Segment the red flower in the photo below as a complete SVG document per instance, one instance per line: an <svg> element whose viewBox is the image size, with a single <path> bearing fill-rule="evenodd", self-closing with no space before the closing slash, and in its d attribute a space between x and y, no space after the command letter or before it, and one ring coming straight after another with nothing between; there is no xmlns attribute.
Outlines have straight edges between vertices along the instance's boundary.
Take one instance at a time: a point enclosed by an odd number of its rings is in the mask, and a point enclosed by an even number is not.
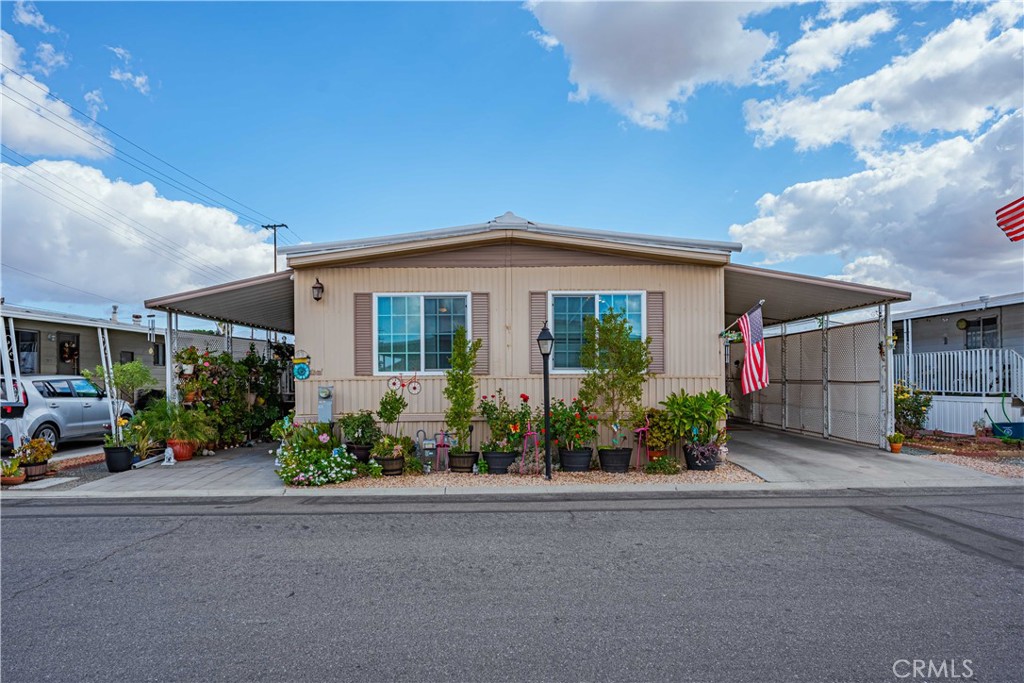
<svg viewBox="0 0 1024 683"><path fill-rule="evenodd" d="M553 443L556 444L558 444L558 440L556 437L554 440L553 438Z"/></svg>
<svg viewBox="0 0 1024 683"><path fill-rule="evenodd" d="M527 394L523 393L519 395L521 396L520 397L523 402L527 402L529 401L529 397Z"/></svg>

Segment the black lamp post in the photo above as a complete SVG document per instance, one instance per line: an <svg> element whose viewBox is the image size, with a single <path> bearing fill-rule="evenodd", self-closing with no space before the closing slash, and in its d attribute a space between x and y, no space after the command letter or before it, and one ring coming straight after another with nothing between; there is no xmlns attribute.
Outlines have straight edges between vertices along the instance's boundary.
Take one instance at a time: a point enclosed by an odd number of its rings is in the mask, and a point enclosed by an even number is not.
<svg viewBox="0 0 1024 683"><path fill-rule="evenodd" d="M538 346L543 359L544 416L545 473L546 480L551 480L550 424L549 358L553 348L554 338L545 321L537 339Z"/></svg>

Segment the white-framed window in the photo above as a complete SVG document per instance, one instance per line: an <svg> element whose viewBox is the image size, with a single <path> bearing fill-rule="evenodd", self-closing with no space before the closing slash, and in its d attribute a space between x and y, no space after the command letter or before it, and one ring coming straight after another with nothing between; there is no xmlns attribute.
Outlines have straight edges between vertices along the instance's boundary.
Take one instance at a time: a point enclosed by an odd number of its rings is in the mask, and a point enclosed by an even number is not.
<svg viewBox="0 0 1024 683"><path fill-rule="evenodd" d="M40 333L37 331L21 330L15 330L15 336L18 352L18 359L21 373L27 375L36 374L40 374Z"/></svg>
<svg viewBox="0 0 1024 683"><path fill-rule="evenodd" d="M439 374L450 367L450 358L455 330L463 326L469 335L471 330L470 293L374 293L374 321L373 338L374 342L375 374L414 373Z"/></svg>
<svg viewBox="0 0 1024 683"><path fill-rule="evenodd" d="M999 340L998 317L989 317L977 320L969 321L966 328L966 336L965 345L966 349L999 348Z"/></svg>
<svg viewBox="0 0 1024 683"><path fill-rule="evenodd" d="M583 370L580 359L586 317L600 317L609 311L614 310L624 313L632 328L634 338L646 338L646 291L593 291L589 292L575 291L555 291L548 294L548 317L550 329L555 339L550 362L553 371L578 372Z"/></svg>

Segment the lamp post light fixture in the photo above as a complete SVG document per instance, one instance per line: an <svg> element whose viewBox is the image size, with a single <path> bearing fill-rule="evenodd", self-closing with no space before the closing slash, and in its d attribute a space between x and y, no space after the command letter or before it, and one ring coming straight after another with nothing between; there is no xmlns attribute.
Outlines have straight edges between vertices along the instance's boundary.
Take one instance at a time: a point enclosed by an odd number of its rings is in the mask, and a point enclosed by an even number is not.
<svg viewBox="0 0 1024 683"><path fill-rule="evenodd" d="M549 360L554 345L554 338L545 321L537 339L538 346L543 360L544 419L545 470L545 478L551 481L551 468L550 427L550 383Z"/></svg>
<svg viewBox="0 0 1024 683"><path fill-rule="evenodd" d="M314 301L318 302L322 299L324 291L324 286L317 277L315 283L312 287L312 294Z"/></svg>

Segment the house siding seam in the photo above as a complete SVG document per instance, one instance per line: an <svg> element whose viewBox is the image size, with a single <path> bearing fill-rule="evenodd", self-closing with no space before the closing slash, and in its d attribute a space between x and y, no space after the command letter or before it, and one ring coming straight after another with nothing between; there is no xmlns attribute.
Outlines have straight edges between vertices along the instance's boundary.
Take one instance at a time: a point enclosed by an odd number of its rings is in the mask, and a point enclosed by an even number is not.
<svg viewBox="0 0 1024 683"><path fill-rule="evenodd" d="M374 372L373 345L372 333L373 327L373 293L354 293L354 372L355 376L372 376Z"/></svg>

